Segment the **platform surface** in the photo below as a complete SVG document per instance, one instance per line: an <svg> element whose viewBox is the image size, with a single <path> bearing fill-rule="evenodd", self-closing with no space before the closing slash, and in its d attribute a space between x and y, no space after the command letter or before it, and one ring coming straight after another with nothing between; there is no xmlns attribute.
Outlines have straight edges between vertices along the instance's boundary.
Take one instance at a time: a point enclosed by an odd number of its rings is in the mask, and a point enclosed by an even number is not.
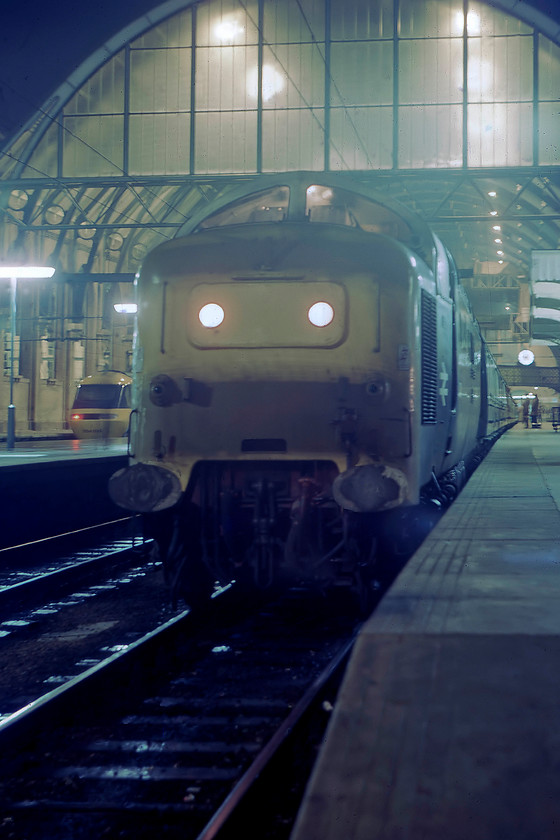
<svg viewBox="0 0 560 840"><path fill-rule="evenodd" d="M68 439L56 440L17 441L13 449L7 449L5 442L0 444L0 468L8 466L12 467L25 464L82 459L118 457L127 456L127 440L122 438L112 438L105 441Z"/></svg>
<svg viewBox="0 0 560 840"><path fill-rule="evenodd" d="M545 425L539 430L513 428L498 441L451 508L409 562L359 635L291 840L558 840L560 834L560 436Z"/></svg>

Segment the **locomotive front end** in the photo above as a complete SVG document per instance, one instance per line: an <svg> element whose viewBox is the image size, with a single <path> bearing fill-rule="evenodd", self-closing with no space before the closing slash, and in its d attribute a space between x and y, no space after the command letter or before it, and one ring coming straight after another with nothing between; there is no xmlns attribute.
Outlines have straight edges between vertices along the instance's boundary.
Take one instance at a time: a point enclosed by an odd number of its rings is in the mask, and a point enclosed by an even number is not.
<svg viewBox="0 0 560 840"><path fill-rule="evenodd" d="M324 213L326 224L314 224L310 188L306 187L307 205L299 197L300 217L289 214L285 188L271 200L259 194L252 206L253 222L244 224L239 209L233 223L202 225L196 232L156 249L146 260L139 278L138 334L135 355L136 404L131 423L132 464L114 476L109 489L115 502L147 514L169 574L189 601L192 587L246 574L262 589L284 576L310 578L320 583L353 584L360 569L357 541L365 536L350 532L353 512L377 514L415 500L410 468L412 437L411 376L414 368L412 307L402 305L411 295L410 263L404 250L376 231L365 231L356 223L334 226L332 212ZM373 539L369 524L365 540Z"/></svg>

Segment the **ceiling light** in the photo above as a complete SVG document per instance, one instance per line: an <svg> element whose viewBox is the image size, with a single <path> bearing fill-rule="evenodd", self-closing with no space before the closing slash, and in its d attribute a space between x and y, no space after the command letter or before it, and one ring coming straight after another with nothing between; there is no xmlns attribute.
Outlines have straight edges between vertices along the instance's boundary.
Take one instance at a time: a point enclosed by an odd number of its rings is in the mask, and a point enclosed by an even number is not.
<svg viewBox="0 0 560 840"><path fill-rule="evenodd" d="M497 250L497 255L501 256L505 255L504 254L503 250Z"/></svg>
<svg viewBox="0 0 560 840"><path fill-rule="evenodd" d="M262 66L261 85L262 100L267 102L273 98L276 94L281 92L285 87L285 77L275 67L266 64ZM259 79L258 68L255 67L247 76L247 89L248 95L255 99L258 97L258 85Z"/></svg>
<svg viewBox="0 0 560 840"><path fill-rule="evenodd" d="M122 314L135 314L137 311L137 303L118 303L114 305L114 309L117 313Z"/></svg>
<svg viewBox="0 0 560 840"><path fill-rule="evenodd" d="M496 197L497 194L495 190L494 192L493 190L486 193L491 197Z"/></svg>
<svg viewBox="0 0 560 840"><path fill-rule="evenodd" d="M55 272L55 268L46 266L31 266L27 265L13 266L8 266L2 265L0 268L0 278L5 279L46 279L52 277Z"/></svg>
<svg viewBox="0 0 560 840"><path fill-rule="evenodd" d="M494 241L497 244L502 244L502 240L499 238L495 238Z"/></svg>
<svg viewBox="0 0 560 840"><path fill-rule="evenodd" d="M492 225L492 230L497 231L501 231L501 226L499 225L494 225L493 227Z"/></svg>
<svg viewBox="0 0 560 840"><path fill-rule="evenodd" d="M530 365L534 360L534 352L528 349L524 349L519 352L518 356L518 360L521 364L526 365Z"/></svg>
<svg viewBox="0 0 560 840"><path fill-rule="evenodd" d="M490 215L493 216L494 216L498 215L498 211L494 210L492 211L490 211Z"/></svg>
<svg viewBox="0 0 560 840"><path fill-rule="evenodd" d="M218 42L225 44L233 44L244 32L244 28L234 19L224 19L214 25L214 34Z"/></svg>
<svg viewBox="0 0 560 840"><path fill-rule="evenodd" d="M468 35L476 35L480 34L480 16L477 12L473 11L469 11L466 16L467 30Z"/></svg>

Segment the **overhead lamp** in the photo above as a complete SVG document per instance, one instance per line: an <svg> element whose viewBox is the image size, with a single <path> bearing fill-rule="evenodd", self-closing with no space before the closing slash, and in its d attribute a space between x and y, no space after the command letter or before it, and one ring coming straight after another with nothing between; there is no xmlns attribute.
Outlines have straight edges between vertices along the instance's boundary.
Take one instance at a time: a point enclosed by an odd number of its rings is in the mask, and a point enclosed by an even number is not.
<svg viewBox="0 0 560 840"><path fill-rule="evenodd" d="M498 211L494 210L492 211L490 211L490 215L493 216L494 216L498 215Z"/></svg>
<svg viewBox="0 0 560 840"><path fill-rule="evenodd" d="M467 30L468 35L476 35L480 34L480 16L477 12L473 11L468 11L466 16Z"/></svg>
<svg viewBox="0 0 560 840"><path fill-rule="evenodd" d="M535 359L533 351L528 349L524 349L519 352L518 356L518 360L521 365L527 366L533 363Z"/></svg>
<svg viewBox="0 0 560 840"><path fill-rule="evenodd" d="M502 240L499 238L495 238L494 241L497 244L502 244Z"/></svg>
<svg viewBox="0 0 560 840"><path fill-rule="evenodd" d="M497 231L501 231L501 226L499 225L494 225L493 227L492 225L492 230Z"/></svg>
<svg viewBox="0 0 560 840"><path fill-rule="evenodd" d="M6 449L13 449L15 444L15 407L13 397L14 375L14 346L16 326L16 292L18 279L47 279L53 276L56 268L47 266L7 266L1 265L0 270L0 279L10 279L11 283L10 310L10 384L10 390L7 420L7 438Z"/></svg>
<svg viewBox="0 0 560 840"><path fill-rule="evenodd" d="M496 197L497 194L496 191L492 190L487 193L489 197Z"/></svg>
<svg viewBox="0 0 560 840"><path fill-rule="evenodd" d="M236 19L231 18L229 19L224 19L216 23L214 27L214 34L219 43L226 44L232 44L244 34L244 28Z"/></svg>
<svg viewBox="0 0 560 840"><path fill-rule="evenodd" d="M504 255L504 252L501 250L497 250L497 255L502 256Z"/></svg>
<svg viewBox="0 0 560 840"><path fill-rule="evenodd" d="M117 313L122 314L135 314L137 311L137 303L118 303L114 305L114 309Z"/></svg>
<svg viewBox="0 0 560 840"><path fill-rule="evenodd" d="M267 102L284 89L285 85L285 77L272 65L265 64L262 66L261 81L261 93L263 101ZM247 76L247 89L248 95L255 99L258 98L259 90L259 79L258 68L254 68Z"/></svg>
<svg viewBox="0 0 560 840"><path fill-rule="evenodd" d="M36 266L8 266L0 265L0 278L3 279L32 279L47 279L53 276L55 269L54 267Z"/></svg>

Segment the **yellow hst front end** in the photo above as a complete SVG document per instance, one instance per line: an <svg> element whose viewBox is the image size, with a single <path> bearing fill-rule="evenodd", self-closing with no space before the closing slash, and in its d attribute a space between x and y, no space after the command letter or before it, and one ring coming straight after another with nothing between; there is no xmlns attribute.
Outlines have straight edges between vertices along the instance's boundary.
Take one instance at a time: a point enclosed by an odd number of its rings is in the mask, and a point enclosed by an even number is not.
<svg viewBox="0 0 560 840"><path fill-rule="evenodd" d="M77 439L92 439L123 438L128 432L131 409L131 395L132 377L120 371L105 371L85 377L79 384L68 418L68 424Z"/></svg>

